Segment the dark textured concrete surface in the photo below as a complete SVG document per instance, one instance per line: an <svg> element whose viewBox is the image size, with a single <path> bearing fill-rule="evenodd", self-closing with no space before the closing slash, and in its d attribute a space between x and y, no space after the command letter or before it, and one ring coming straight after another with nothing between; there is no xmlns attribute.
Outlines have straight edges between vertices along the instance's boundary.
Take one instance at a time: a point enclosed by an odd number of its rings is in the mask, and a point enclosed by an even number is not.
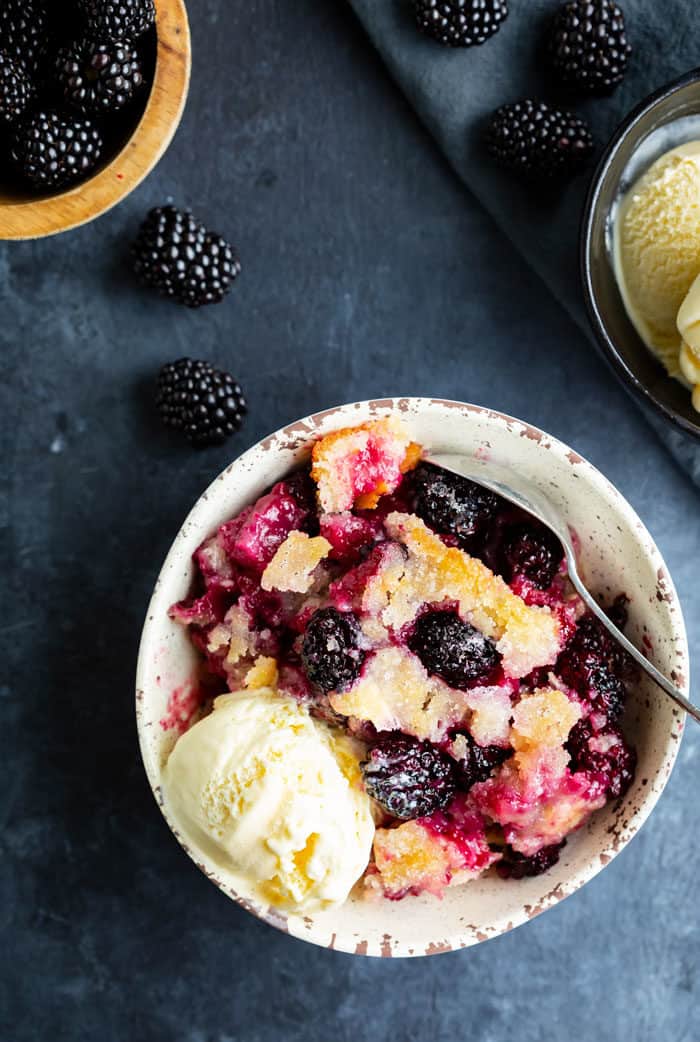
<svg viewBox="0 0 700 1042"><path fill-rule="evenodd" d="M342 3L212 0L192 6L195 58L192 94L181 131L157 172L118 210L91 226L51 241L0 247L0 310L4 592L2 708L0 1038L10 1040L240 1042L351 1042L451 1040L546 1042L692 1042L696 1039L700 957L696 906L698 734L690 728L668 790L643 833L591 885L523 929L467 952L420 961L374 962L313 949L262 926L225 899L190 863L168 832L146 784L136 745L132 689L138 636L150 591L165 551L196 495L229 458L284 422L331 403L393 393L460 397L513 413L565 439L600 467L637 508L664 552L685 606L691 645L700 637L698 493L674 465L580 334L450 173ZM168 198L190 204L237 241L245 268L233 296L219 308L191 314L135 288L121 260L125 246L145 208ZM226 448L195 455L159 428L149 400L157 366L190 351L231 367L248 389L252 412L245 430Z"/></svg>

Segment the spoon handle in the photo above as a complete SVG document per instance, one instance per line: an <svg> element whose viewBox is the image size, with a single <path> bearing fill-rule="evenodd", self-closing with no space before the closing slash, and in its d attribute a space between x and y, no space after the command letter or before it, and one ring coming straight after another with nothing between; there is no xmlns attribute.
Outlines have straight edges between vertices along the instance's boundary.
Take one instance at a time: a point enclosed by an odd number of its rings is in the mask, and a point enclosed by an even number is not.
<svg viewBox="0 0 700 1042"><path fill-rule="evenodd" d="M613 637L635 661L647 675L667 693L675 703L692 717L696 722L700 723L700 709L687 699L677 687L663 674L638 650L609 618L605 612L588 590L578 574L576 562L572 555L567 554L570 579L575 588L588 607L595 615Z"/></svg>

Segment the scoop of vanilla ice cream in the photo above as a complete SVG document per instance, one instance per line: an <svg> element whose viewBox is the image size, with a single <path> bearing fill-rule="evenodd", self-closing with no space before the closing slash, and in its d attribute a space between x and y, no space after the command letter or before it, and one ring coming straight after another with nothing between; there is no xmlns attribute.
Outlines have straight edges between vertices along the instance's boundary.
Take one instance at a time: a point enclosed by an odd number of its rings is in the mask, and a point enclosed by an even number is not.
<svg viewBox="0 0 700 1042"><path fill-rule="evenodd" d="M615 260L617 277L627 310L640 335L650 349L663 361L671 375L680 376L679 355L681 344L677 326L678 312L694 280L700 272L700 142L690 142L665 154L635 183L622 202L615 226Z"/></svg>
<svg viewBox="0 0 700 1042"><path fill-rule="evenodd" d="M352 741L312 718L304 705L266 689L221 696L215 700L213 712L186 732L174 747L164 771L164 796L175 822L205 850L215 863L246 878L263 901L280 908L297 911L314 911L343 902L368 864L374 833L370 802L363 788L357 755Z"/></svg>

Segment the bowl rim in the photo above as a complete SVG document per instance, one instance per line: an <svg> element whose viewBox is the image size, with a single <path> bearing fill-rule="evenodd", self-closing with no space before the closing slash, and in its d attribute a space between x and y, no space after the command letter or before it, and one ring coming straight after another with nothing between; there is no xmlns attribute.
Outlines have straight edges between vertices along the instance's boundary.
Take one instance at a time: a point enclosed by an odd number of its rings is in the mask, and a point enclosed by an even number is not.
<svg viewBox="0 0 700 1042"><path fill-rule="evenodd" d="M593 216L612 161L620 146L643 117L663 101L685 87L695 82L700 83L700 66L684 74L653 92L636 105L615 130L595 170L586 196L581 221L579 256L580 273L586 309L594 333L597 347L616 375L635 395L675 426L691 437L700 439L700 419L694 423L657 399L648 386L630 369L609 333L594 292L591 275L591 246L593 230Z"/></svg>
<svg viewBox="0 0 700 1042"><path fill-rule="evenodd" d="M48 237L82 226L103 215L126 198L153 170L168 148L180 123L188 95L192 61L190 28L184 0L155 0L157 45L154 76L144 110L133 132L117 155L89 179L51 195L35 198L28 196L0 203L0 241L23 241Z"/></svg>
<svg viewBox="0 0 700 1042"><path fill-rule="evenodd" d="M648 530L621 492L592 464L557 438L526 422L490 408L448 399L411 397L402 396L349 403L322 410L286 425L255 443L229 463L202 492L179 528L159 571L146 613L138 652L135 705L140 754L152 793L168 827L184 851L202 873L228 897L260 920L298 939L351 954L420 957L464 948L506 933L563 900L597 875L637 834L651 813L667 785L678 755L685 724L685 715L673 709L674 727L669 729L660 770L653 777L659 785L649 784L639 805L625 821L623 830L608 852L592 854L582 867L546 895L535 908L497 921L491 932L469 939L457 925L448 945L432 945L424 951L415 950L404 943L398 951L368 952L365 943L353 947L334 933L330 944L312 929L308 918L300 928L275 909L258 906L223 882L217 875L216 868L202 851L195 853L169 816L162 797L160 768L156 764L147 740L147 726L142 710L148 659L152 649L151 629L155 624L159 587L173 566L183 562L181 537L197 519L199 513L208 511L234 469L247 468L263 451L288 448L311 440L321 424L337 414L340 427L358 410L380 415L414 405L421 409L450 408L500 421L507 427L514 425L527 437L557 451L574 463L583 465L592 484L610 497L635 530L645 556L657 564L672 623L673 640L679 656L680 687L686 694L690 689L690 671L688 641L682 609L674 584L660 552Z"/></svg>

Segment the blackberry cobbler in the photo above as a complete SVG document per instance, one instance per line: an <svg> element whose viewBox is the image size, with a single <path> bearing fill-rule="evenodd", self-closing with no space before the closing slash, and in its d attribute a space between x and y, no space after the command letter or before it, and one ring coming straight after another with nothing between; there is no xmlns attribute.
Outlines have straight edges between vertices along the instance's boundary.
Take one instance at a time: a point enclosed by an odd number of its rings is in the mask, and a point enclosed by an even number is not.
<svg viewBox="0 0 700 1042"><path fill-rule="evenodd" d="M264 698L307 715L328 741L343 741L347 784L368 809L369 836L363 862L365 890L394 899L428 892L437 895L494 867L503 879L537 875L555 864L568 835L606 802L624 795L634 776L635 756L620 727L630 673L627 659L569 586L562 547L547 529L486 489L427 463L398 420L386 418L329 434L313 445L311 466L289 476L217 531L194 554L200 588L196 597L172 608L172 616L187 626L217 685L239 699ZM249 780L218 814L210 835L221 838ZM310 864L320 828L288 857L291 865ZM624 597L614 605L620 622L624 611Z"/></svg>

